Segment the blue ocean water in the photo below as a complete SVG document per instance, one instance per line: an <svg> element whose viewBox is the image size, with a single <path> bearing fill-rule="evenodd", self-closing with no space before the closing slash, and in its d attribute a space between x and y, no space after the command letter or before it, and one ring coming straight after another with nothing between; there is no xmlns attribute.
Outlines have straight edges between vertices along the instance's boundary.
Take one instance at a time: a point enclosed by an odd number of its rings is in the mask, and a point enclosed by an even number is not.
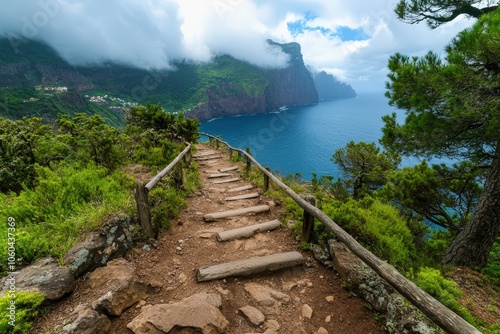
<svg viewBox="0 0 500 334"><path fill-rule="evenodd" d="M291 107L278 113L274 113L226 117L201 123L201 131L212 135L219 136L232 146L244 149L249 147L254 157L262 164L269 167L274 171L279 170L283 175L300 173L303 179L310 179L313 172L319 175L332 175L336 177L340 177L340 172L337 166L330 160L335 150L343 147L350 141L378 142L382 135L381 129L383 125L382 116L396 112L403 117L404 112L391 107L382 92L359 93L357 98L322 101L316 105Z"/></svg>

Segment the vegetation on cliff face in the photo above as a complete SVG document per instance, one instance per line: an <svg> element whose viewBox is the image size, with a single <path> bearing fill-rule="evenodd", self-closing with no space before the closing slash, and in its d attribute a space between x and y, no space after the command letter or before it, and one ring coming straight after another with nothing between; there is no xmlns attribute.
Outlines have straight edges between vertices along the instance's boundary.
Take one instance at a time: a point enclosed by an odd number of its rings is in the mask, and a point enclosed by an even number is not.
<svg viewBox="0 0 500 334"><path fill-rule="evenodd" d="M149 101L160 104L168 112L189 111L188 115L202 119L234 113L257 113L275 110L284 105L309 104L318 102L317 92L311 77L304 65L298 43L280 44L269 41L275 46L279 46L290 55L290 66L280 69L263 69L225 55L216 56L211 62L200 64L184 61L174 63L175 70L165 71L148 71L111 64L85 67L75 67L68 64L46 45L33 41L18 43L14 49L8 39L0 39L0 92L0 115L18 120L24 116L39 115L45 119L56 120L58 112L73 115L77 112L83 112L89 115L97 113L105 118L109 124L124 126L123 113L106 105L92 102L90 96L98 92L102 95L108 95L131 102L143 104ZM37 85L67 86L68 92L48 96L34 90Z"/></svg>

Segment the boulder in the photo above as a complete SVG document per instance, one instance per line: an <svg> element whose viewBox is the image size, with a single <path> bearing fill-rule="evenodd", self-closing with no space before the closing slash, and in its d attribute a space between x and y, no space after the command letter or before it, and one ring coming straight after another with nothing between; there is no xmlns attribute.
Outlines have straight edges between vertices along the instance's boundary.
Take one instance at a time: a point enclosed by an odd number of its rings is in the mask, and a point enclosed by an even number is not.
<svg viewBox="0 0 500 334"><path fill-rule="evenodd" d="M92 271L97 268L105 265L110 260L122 257L129 249L132 245L132 232L135 230L137 222L132 218L128 217L114 217L107 224L96 231L90 232L86 239L82 242L72 247L64 257L64 262L70 269L74 277L77 278L88 272Z"/></svg>
<svg viewBox="0 0 500 334"><path fill-rule="evenodd" d="M179 302L168 304L162 304L151 306L144 306L140 314L126 326L136 334L155 334L172 333L195 334L210 334L225 333L229 323L219 310L222 305L222 296L218 294L210 294L200 293L187 298Z"/></svg>
<svg viewBox="0 0 500 334"><path fill-rule="evenodd" d="M107 316L101 314L85 305L81 305L74 310L69 321L63 328L63 332L70 334L106 334L110 331L111 323Z"/></svg>
<svg viewBox="0 0 500 334"><path fill-rule="evenodd" d="M348 285L354 291L372 306L374 310L381 314L384 325L388 332L392 333L411 334L420 334L441 333L438 327L434 324L414 306L409 303L405 298L394 290L388 283L356 256L350 252L344 244L330 239L329 243L332 256L337 272Z"/></svg>
<svg viewBox="0 0 500 334"><path fill-rule="evenodd" d="M17 273L13 273L2 280L1 285L2 295L8 290L12 282L15 282L16 291L37 291L43 294L46 300L55 301L74 291L75 285L75 281L72 274L68 268L59 266L56 260L50 257L38 259L33 265L24 268Z"/></svg>
<svg viewBox="0 0 500 334"><path fill-rule="evenodd" d="M147 292L147 286L143 283L136 280L134 276L136 268L135 265L123 259L117 259L108 263L106 267L96 269L89 277L88 284L96 293L96 298L92 304L92 308L100 313L104 312L110 315L116 316L121 314L124 310L141 300L145 299Z"/></svg>

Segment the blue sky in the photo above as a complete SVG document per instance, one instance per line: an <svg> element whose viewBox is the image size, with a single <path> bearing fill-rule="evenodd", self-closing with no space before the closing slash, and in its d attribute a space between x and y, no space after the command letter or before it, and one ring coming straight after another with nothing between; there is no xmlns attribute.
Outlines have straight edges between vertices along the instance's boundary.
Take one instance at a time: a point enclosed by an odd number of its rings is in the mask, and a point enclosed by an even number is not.
<svg viewBox="0 0 500 334"><path fill-rule="evenodd" d="M392 11L398 0L349 0L286 0L278 1L248 0L3 0L0 15L0 35L8 37L26 37L45 41L56 49L65 59L75 64L97 64L109 61L145 68L171 68L171 61L177 59L187 59L199 62L208 62L214 55L229 54L242 60L266 67L286 66L287 56L274 49L269 48L265 41L270 38L278 42L300 42L306 64L318 70L323 70L350 84L357 90L383 90L387 74L387 61L390 55L400 52L410 55L422 55L431 50L443 54L444 47L458 32L472 25L474 21L461 18L431 31L425 24L411 25L400 22Z"/></svg>

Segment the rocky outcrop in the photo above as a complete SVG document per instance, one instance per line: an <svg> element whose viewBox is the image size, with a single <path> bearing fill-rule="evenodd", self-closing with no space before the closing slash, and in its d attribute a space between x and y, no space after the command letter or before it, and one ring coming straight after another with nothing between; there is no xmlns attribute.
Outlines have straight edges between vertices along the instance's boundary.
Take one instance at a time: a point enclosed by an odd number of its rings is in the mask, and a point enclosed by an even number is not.
<svg viewBox="0 0 500 334"><path fill-rule="evenodd" d="M96 311L85 305L79 305L70 315L70 319L68 324L63 327L63 332L67 334L104 334L108 333L111 326L111 321L106 315L100 314Z"/></svg>
<svg viewBox="0 0 500 334"><path fill-rule="evenodd" d="M87 283L90 289L87 298L91 303L78 305L65 321L66 325L63 328L63 332L75 334L103 334L108 333L111 323L108 316L118 316L129 307L146 298L147 290L147 286L135 278L136 266L124 259L117 259L108 263L106 267L96 269L89 277Z"/></svg>
<svg viewBox="0 0 500 334"><path fill-rule="evenodd" d="M120 315L123 311L134 304L138 301L146 297L147 290L147 286L135 279L134 275L136 268L134 264L129 262L124 259L117 259L108 263L106 267L98 268L90 275L88 284L97 297L92 303L92 308L100 313L105 313L114 316Z"/></svg>
<svg viewBox="0 0 500 334"><path fill-rule="evenodd" d="M440 333L439 329L416 308L407 301L398 293L383 279L357 257L349 251L345 245L339 242L331 240L329 243L332 256L336 270L349 287L370 304L377 313L381 314L384 325L389 333L414 334L423 334Z"/></svg>
<svg viewBox="0 0 500 334"><path fill-rule="evenodd" d="M219 310L222 305L222 297L218 294L210 294L200 293L187 298L179 302L170 304L162 304L151 306L144 306L140 315L133 319L127 326L131 330L136 334L163 333L210 334L225 333L229 323Z"/></svg>
<svg viewBox="0 0 500 334"><path fill-rule="evenodd" d="M355 90L348 84L338 80L333 76L323 71L313 75L314 83L317 90L318 94L320 100L327 100L341 98L353 98L357 96Z"/></svg>
<svg viewBox="0 0 500 334"><path fill-rule="evenodd" d="M107 224L96 231L90 232L86 239L69 250L64 257L64 264L68 267L75 278L79 277L84 273L92 271L97 268L105 265L110 260L122 257L131 246L133 242L132 232L137 228L137 223L133 218L127 217L114 217Z"/></svg>
<svg viewBox="0 0 500 334"><path fill-rule="evenodd" d="M32 291L42 293L47 301L55 301L74 291L75 285L75 281L69 269L68 268L59 266L55 259L49 257L47 258L41 258L32 265L23 269L18 274L14 273L4 278L1 283L2 294L6 293L12 285L15 286L17 292L24 291Z"/></svg>

